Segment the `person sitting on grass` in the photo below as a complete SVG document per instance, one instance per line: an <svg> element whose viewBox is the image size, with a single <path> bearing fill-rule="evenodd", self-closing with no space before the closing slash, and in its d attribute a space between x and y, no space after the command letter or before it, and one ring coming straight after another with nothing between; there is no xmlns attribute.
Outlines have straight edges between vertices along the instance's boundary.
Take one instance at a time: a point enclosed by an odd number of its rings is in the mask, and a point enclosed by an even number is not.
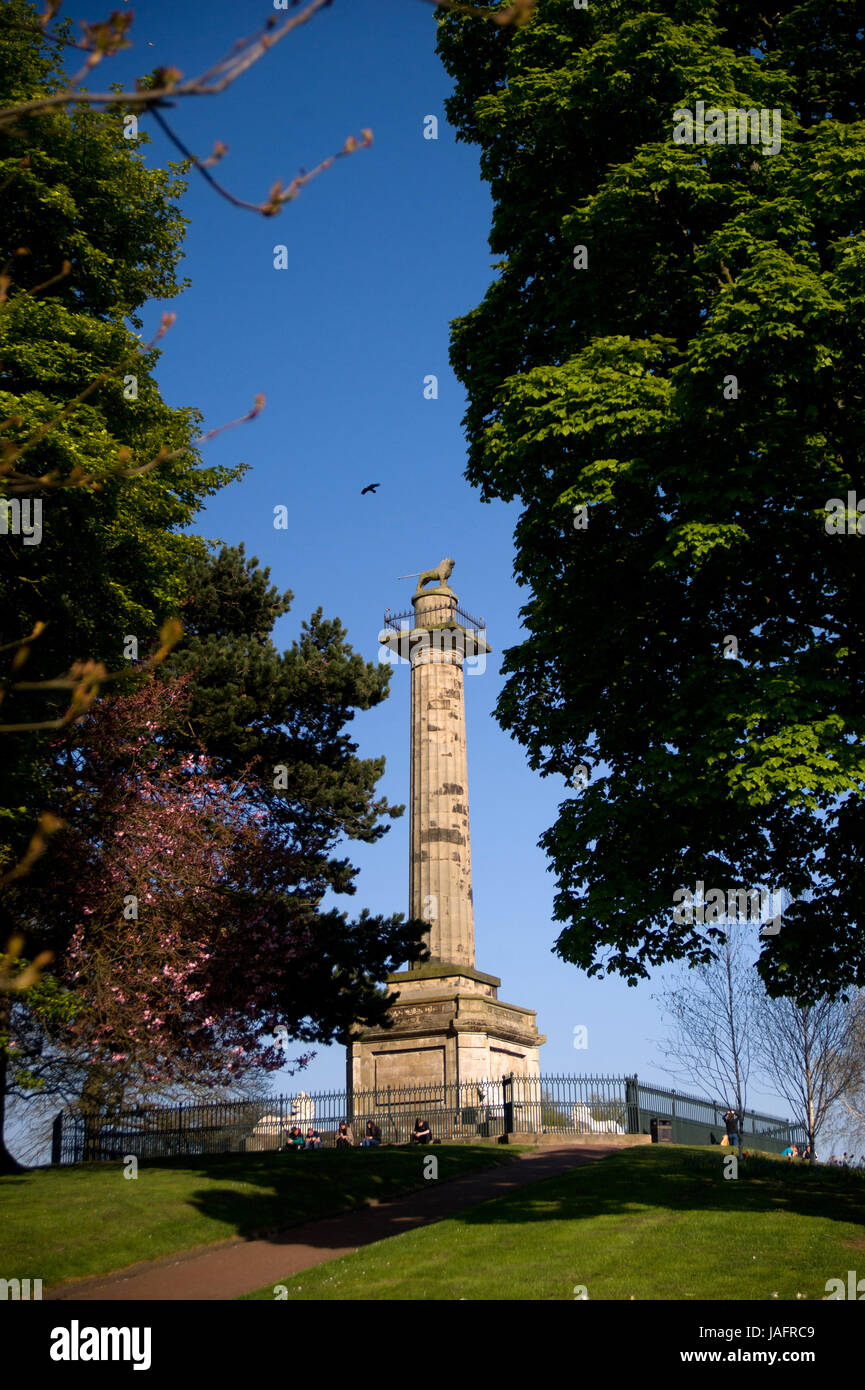
<svg viewBox="0 0 865 1390"><path fill-rule="evenodd" d="M432 1137L430 1128L426 1120L417 1117L415 1127L411 1135L411 1143L425 1144L430 1142Z"/></svg>
<svg viewBox="0 0 865 1390"><path fill-rule="evenodd" d="M381 1128L371 1120L367 1122L365 1136L361 1143L362 1147L380 1146L381 1142Z"/></svg>
<svg viewBox="0 0 865 1390"><path fill-rule="evenodd" d="M319 1132L316 1131L310 1126L307 1131L304 1149L318 1149L322 1146Z"/></svg>
<svg viewBox="0 0 865 1390"><path fill-rule="evenodd" d="M339 1124L336 1140L336 1147L353 1147L354 1142L353 1133L351 1128L345 1120Z"/></svg>
<svg viewBox="0 0 865 1390"><path fill-rule="evenodd" d="M289 1130L287 1139L284 1147L286 1151L294 1151L299 1148L303 1148L303 1137L299 1128L294 1127Z"/></svg>

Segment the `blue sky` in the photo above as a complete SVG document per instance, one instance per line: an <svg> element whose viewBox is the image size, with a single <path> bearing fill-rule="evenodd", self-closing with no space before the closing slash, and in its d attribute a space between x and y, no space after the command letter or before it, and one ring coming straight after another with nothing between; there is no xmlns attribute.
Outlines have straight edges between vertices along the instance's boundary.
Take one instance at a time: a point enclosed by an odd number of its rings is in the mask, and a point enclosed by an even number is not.
<svg viewBox="0 0 865 1390"><path fill-rule="evenodd" d="M182 206L190 220L182 269L193 284L180 298L145 310L145 339L153 335L165 306L178 313L156 375L168 403L200 407L208 429L244 414L260 391L268 400L262 416L206 445L207 462L251 465L244 479L219 495L198 519L202 534L247 547L296 598L275 636L287 645L316 606L344 621L356 650L376 661L383 609L407 608L413 585L395 577L455 557L452 585L468 611L485 618L493 655L484 674L465 680L477 966L502 978L500 998L538 1011L543 1072L633 1073L663 1081L652 1043L663 1032L653 995L664 979L630 990L622 981L593 981L552 954L554 883L537 843L567 792L560 778L540 780L491 715L502 683L498 672L502 650L518 641L521 594L512 577L514 506L482 504L464 478L463 391L448 366L449 323L478 303L494 273L487 241L492 203L478 172L478 150L456 143L443 114L451 83L435 55L433 8L422 0L377 0L376 5L338 2L293 34L220 97L186 100L168 117L177 133L200 156L221 139L230 149L215 174L239 196L260 202L278 177L285 183L370 127L375 143L328 169L275 219L232 208L193 173ZM90 84L94 90L170 63L189 77L208 68L271 13L266 4L213 0L206 6L137 0L131 53L105 63ZM394 803L408 800L409 675L403 665L394 670L391 699L351 726L362 755L388 757L381 791ZM388 913L407 910L409 821L405 815L379 845L349 847L360 872L357 895L340 906ZM322 1049L301 1079L273 1078L274 1089L324 1089L344 1084L344 1049ZM153 142L146 157L157 164L176 156L162 133L146 120ZM785 1115L785 1103L753 1088L750 1104ZM63 12L98 19L104 10L75 3ZM423 139L424 117L438 116L439 139ZM588 1027L588 1049L572 1048L576 1025ZM424 377L438 377L438 400L424 399ZM288 270L273 269L276 245L287 246ZM288 530L272 526L277 505L288 507ZM381 482L377 495L359 496L368 482Z"/></svg>

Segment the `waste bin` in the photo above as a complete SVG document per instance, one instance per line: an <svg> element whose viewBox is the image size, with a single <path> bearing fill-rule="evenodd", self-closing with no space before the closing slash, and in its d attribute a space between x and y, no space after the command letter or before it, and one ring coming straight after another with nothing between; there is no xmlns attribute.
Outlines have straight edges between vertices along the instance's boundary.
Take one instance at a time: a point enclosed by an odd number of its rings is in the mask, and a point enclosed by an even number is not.
<svg viewBox="0 0 865 1390"><path fill-rule="evenodd" d="M672 1122L653 1117L650 1121L650 1131L652 1143L672 1143Z"/></svg>

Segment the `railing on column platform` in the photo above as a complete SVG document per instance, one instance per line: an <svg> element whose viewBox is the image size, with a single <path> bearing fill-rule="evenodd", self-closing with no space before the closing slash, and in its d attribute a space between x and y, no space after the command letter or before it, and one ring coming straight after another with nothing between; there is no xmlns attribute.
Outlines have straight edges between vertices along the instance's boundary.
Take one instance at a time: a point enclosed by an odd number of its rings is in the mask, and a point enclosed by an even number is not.
<svg viewBox="0 0 865 1390"><path fill-rule="evenodd" d="M457 621L477 638L482 637L486 630L484 619L474 618L458 606L449 605L440 608L424 611L422 617L422 626L434 626L439 623L448 623ZM394 615L388 610L384 615L383 628L399 633L410 631L418 625L417 617L412 609Z"/></svg>

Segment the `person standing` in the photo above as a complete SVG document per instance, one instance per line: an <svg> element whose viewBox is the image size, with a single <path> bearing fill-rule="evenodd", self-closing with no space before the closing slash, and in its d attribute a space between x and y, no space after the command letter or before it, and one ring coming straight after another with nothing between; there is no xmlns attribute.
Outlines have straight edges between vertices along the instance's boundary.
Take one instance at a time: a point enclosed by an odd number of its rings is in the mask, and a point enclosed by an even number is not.
<svg viewBox="0 0 865 1390"><path fill-rule="evenodd" d="M726 1131L729 1146L737 1146L739 1142L738 1127L738 1118L736 1114L732 1109L728 1109L724 1117Z"/></svg>

